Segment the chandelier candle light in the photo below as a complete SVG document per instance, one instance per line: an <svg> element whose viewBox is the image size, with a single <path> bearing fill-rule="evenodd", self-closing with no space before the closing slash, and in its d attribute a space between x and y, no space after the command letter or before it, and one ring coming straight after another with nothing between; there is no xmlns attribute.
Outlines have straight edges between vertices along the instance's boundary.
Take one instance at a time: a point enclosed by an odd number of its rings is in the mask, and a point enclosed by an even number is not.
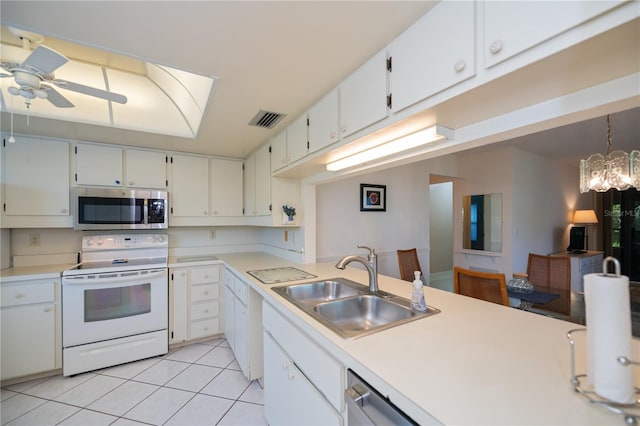
<svg viewBox="0 0 640 426"><path fill-rule="evenodd" d="M605 192L612 188L621 191L631 188L640 189L640 151L636 150L632 150L630 154L620 150L611 151L612 147L610 116L607 114L607 147L606 156L599 154L594 154L580 161L580 192L583 193L593 190L599 192Z"/></svg>

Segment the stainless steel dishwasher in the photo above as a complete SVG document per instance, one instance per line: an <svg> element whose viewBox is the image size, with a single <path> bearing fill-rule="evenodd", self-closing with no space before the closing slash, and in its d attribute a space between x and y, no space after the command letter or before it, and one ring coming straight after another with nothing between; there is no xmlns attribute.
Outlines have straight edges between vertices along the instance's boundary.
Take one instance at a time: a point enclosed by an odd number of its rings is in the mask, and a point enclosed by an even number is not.
<svg viewBox="0 0 640 426"><path fill-rule="evenodd" d="M351 370L347 370L347 388L345 395L347 410L348 426L392 425L396 426L403 425L418 425L416 423Z"/></svg>

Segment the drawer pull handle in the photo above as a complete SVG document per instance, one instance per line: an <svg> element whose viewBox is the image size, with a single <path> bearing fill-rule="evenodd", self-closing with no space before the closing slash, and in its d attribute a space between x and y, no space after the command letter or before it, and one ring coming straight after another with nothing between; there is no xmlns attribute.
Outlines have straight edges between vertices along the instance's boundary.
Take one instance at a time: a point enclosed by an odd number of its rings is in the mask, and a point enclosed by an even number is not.
<svg viewBox="0 0 640 426"><path fill-rule="evenodd" d="M462 60L457 61L454 66L454 70L459 73L463 71L466 67L466 65L465 61L461 59Z"/></svg>

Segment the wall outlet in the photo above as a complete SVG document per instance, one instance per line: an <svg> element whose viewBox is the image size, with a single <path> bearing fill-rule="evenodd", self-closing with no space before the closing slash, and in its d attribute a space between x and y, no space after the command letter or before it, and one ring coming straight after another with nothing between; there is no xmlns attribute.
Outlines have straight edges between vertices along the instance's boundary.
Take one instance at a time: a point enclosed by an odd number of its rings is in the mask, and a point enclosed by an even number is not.
<svg viewBox="0 0 640 426"><path fill-rule="evenodd" d="M29 245L32 247L40 247L40 234L29 234Z"/></svg>
<svg viewBox="0 0 640 426"><path fill-rule="evenodd" d="M211 240L216 239L216 230L213 230L213 229L209 231L209 236Z"/></svg>

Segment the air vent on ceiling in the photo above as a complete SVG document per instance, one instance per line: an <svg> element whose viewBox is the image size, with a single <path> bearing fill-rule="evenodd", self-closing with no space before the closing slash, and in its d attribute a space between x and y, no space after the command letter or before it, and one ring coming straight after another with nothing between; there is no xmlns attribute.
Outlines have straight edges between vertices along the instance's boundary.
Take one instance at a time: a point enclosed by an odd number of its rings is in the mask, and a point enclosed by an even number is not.
<svg viewBox="0 0 640 426"><path fill-rule="evenodd" d="M260 110L256 115L249 123L249 125L271 129L282 119L287 116L284 114Z"/></svg>

